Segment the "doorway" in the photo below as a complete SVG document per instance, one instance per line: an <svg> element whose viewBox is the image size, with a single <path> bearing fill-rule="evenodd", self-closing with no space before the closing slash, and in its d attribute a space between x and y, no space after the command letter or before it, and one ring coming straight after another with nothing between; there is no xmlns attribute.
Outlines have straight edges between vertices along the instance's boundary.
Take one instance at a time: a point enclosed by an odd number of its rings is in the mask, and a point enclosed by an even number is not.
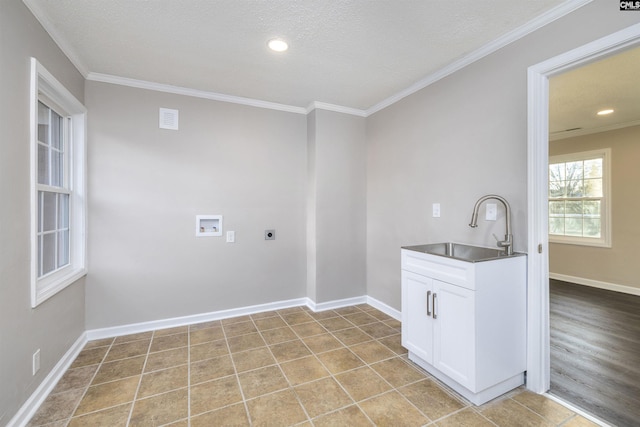
<svg viewBox="0 0 640 427"><path fill-rule="evenodd" d="M548 207L548 148L549 126L548 120L549 100L549 78L553 76L633 47L640 45L640 23L529 68L528 73L528 240L528 335L527 388L538 393L548 392L550 385L549 303Z"/></svg>

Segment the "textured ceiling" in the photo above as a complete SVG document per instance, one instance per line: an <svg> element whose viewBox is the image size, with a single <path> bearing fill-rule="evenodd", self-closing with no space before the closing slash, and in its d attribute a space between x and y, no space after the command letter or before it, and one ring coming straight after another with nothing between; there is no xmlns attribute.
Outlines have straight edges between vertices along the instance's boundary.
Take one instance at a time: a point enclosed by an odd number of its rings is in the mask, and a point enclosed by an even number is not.
<svg viewBox="0 0 640 427"><path fill-rule="evenodd" d="M561 138L633 125L640 125L640 85L637 80L640 75L640 48L634 48L553 77L549 80L549 128L551 139ZM615 109L615 113L605 116L597 116L596 112L607 108Z"/></svg>
<svg viewBox="0 0 640 427"><path fill-rule="evenodd" d="M454 0L97 0L23 0L85 76L107 75L151 82L230 96L247 98L305 108L315 101L366 111L500 38L513 33L540 16L575 0ZM274 37L282 37L290 43L290 49L284 53L272 53L266 47L266 41Z"/></svg>

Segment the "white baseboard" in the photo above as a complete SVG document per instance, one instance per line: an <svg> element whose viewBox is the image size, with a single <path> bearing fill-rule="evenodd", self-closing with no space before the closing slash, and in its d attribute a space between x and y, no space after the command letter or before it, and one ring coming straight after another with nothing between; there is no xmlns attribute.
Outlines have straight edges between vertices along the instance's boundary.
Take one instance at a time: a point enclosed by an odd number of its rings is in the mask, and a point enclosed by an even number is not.
<svg viewBox="0 0 640 427"><path fill-rule="evenodd" d="M366 303L388 315L401 322L401 311L399 311L376 299L372 297L366 296Z"/></svg>
<svg viewBox="0 0 640 427"><path fill-rule="evenodd" d="M315 312L323 311L355 305L366 303L366 296L362 296L358 297L354 297L345 299L337 300L321 303L316 303L309 299L307 303L308 307Z"/></svg>
<svg viewBox="0 0 640 427"><path fill-rule="evenodd" d="M558 280L573 283L612 291L625 293L640 296L640 288L626 285L623 285L606 282L583 278L550 272L549 275L550 279Z"/></svg>
<svg viewBox="0 0 640 427"><path fill-rule="evenodd" d="M81 334L81 335L63 356L40 384L38 387L9 422L6 427L25 427L30 420L67 370L87 343L87 332Z"/></svg>

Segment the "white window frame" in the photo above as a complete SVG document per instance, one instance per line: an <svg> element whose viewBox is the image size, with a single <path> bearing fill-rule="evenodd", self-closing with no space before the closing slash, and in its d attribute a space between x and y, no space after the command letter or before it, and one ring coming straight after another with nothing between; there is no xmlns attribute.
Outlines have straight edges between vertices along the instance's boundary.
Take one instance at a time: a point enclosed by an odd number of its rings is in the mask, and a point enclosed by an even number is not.
<svg viewBox="0 0 640 427"><path fill-rule="evenodd" d="M86 215L87 211L86 196L86 176L85 172L86 158L86 107L35 59L35 58L31 58L30 123L31 221L31 306L35 307L87 274L86 261ZM69 241L69 264L39 278L38 235L38 191L43 188L38 182L38 104L40 100L51 107L62 109L70 122L69 127L70 136L68 150L69 150L67 172L69 196L69 226L70 230Z"/></svg>
<svg viewBox="0 0 640 427"><path fill-rule="evenodd" d="M611 148L604 148L596 150L551 156L549 158L549 164L560 163L593 159L602 158L603 162L603 194L601 208L601 236L597 238L574 236L565 236L549 234L549 242L553 243L600 247L610 248L612 244L611 239L611 172Z"/></svg>

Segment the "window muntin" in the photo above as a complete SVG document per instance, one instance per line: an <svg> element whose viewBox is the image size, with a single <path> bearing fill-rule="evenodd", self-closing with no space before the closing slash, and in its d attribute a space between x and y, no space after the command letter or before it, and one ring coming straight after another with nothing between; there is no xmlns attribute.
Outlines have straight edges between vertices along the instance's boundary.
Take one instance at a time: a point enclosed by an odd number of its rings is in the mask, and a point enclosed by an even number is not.
<svg viewBox="0 0 640 427"><path fill-rule="evenodd" d="M608 195L609 181L609 166L610 150L606 150L578 153L551 157L549 164L549 237L551 242L599 246L610 246L609 199Z"/></svg>

